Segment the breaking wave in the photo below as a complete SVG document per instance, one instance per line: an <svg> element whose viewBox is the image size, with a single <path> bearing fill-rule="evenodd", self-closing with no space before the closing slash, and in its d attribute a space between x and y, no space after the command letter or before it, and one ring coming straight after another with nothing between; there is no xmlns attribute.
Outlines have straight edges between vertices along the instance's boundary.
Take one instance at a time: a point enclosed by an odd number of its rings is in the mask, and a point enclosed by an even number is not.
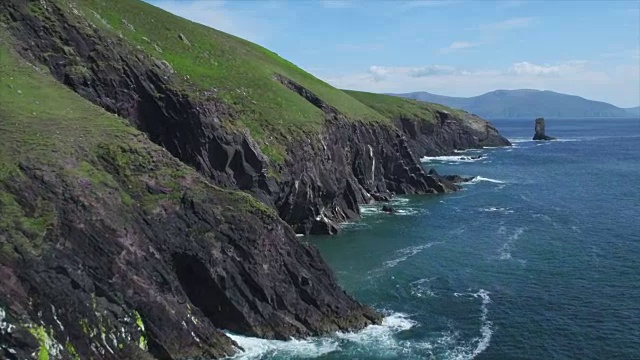
<svg viewBox="0 0 640 360"><path fill-rule="evenodd" d="M469 163L478 161L486 159L485 155L466 156L464 155L454 155L450 156L443 156L425 157L421 158L421 161L426 163L431 162L443 162L456 164L459 163Z"/></svg>
<svg viewBox="0 0 640 360"><path fill-rule="evenodd" d="M276 359L296 357L310 358L319 357L338 350L349 345L355 345L365 348L375 347L387 352L396 353L402 346L395 336L399 332L411 329L418 323L410 318L404 313L394 313L385 317L380 325L371 325L358 332L338 332L328 337L317 337L299 340L295 339L287 340L268 340L229 333L225 334L236 342L243 350L228 359L248 360L259 359Z"/></svg>
<svg viewBox="0 0 640 360"><path fill-rule="evenodd" d="M502 184L506 183L506 182L499 180L488 178L487 178L480 176L476 176L470 181L466 184L476 184L480 182L489 182L493 183Z"/></svg>

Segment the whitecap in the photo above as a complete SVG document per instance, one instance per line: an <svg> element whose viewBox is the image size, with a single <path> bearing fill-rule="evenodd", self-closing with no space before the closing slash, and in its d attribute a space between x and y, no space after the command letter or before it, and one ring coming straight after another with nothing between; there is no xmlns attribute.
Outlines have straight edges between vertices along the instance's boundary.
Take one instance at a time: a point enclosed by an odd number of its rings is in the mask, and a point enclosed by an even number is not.
<svg viewBox="0 0 640 360"><path fill-rule="evenodd" d="M358 332L338 332L332 335L323 337L313 337L305 339L275 340L270 340L227 333L226 334L240 346L238 353L227 359L237 359L248 360L269 358L277 356L277 358L288 357L294 357L313 358L322 356L341 349L341 345L348 343L355 343L365 348L375 347L389 351L395 351L400 349L400 344L393 336L398 333L412 328L418 323L402 313L393 313L383 319L381 325L370 325Z"/></svg>
<svg viewBox="0 0 640 360"><path fill-rule="evenodd" d="M339 349L339 343L336 339L326 338L294 339L288 340L270 340L227 333L225 334L236 342L243 350L228 359L241 359L245 360L252 359L260 359L266 356L278 354L279 355L313 357L318 357L329 353Z"/></svg>
<svg viewBox="0 0 640 360"><path fill-rule="evenodd" d="M414 215L420 213L420 210L413 208L406 208L404 209L395 209L395 210L394 214L399 215Z"/></svg>
<svg viewBox="0 0 640 360"><path fill-rule="evenodd" d="M473 148L469 149L465 149L461 150L458 149L454 150L454 153L462 153L460 154L467 153L476 153L481 152L484 150L482 149L478 149Z"/></svg>
<svg viewBox="0 0 640 360"><path fill-rule="evenodd" d="M343 339L360 344L369 344L384 348L393 348L396 343L396 339L393 339L393 335L398 332L408 330L414 327L417 323L417 322L409 318L407 314L399 313L395 313L386 317L385 317L380 325L370 325L362 330L355 332L339 332L334 335L338 338Z"/></svg>
<svg viewBox="0 0 640 360"><path fill-rule="evenodd" d="M488 178L480 176L476 176L470 181L465 184L476 184L480 182L488 182L500 184L504 184L505 182L500 180Z"/></svg>
<svg viewBox="0 0 640 360"><path fill-rule="evenodd" d="M438 297L432 289L431 290L430 282L436 278L425 278L410 283L410 289L411 294L417 297Z"/></svg>
<svg viewBox="0 0 640 360"><path fill-rule="evenodd" d="M431 242L423 245L407 247L408 248L401 249L395 252L396 255L400 255L397 258L390 260L384 262L384 266L387 268L392 268L402 262L426 249L436 244L440 244L443 242Z"/></svg>
<svg viewBox="0 0 640 360"><path fill-rule="evenodd" d="M451 156L442 156L424 157L420 159L423 162L446 162L450 164L464 163L475 162L481 160L486 159L485 155L470 157L472 156L456 155Z"/></svg>
<svg viewBox="0 0 640 360"><path fill-rule="evenodd" d="M487 212L498 212L507 214L511 213L515 212L514 211L504 207L487 207L483 208L480 208L480 211Z"/></svg>
<svg viewBox="0 0 640 360"><path fill-rule="evenodd" d="M513 138L511 139L507 139L512 143L518 143L533 142L532 138Z"/></svg>
<svg viewBox="0 0 640 360"><path fill-rule="evenodd" d="M398 204L404 204L408 202L409 202L409 200L408 198L400 197L394 197L388 202Z"/></svg>

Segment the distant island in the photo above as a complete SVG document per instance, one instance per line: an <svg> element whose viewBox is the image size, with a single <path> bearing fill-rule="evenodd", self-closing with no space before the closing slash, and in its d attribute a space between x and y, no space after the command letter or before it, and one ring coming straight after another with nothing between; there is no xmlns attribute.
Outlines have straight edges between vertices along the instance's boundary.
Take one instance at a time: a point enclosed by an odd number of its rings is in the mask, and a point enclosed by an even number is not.
<svg viewBox="0 0 640 360"><path fill-rule="evenodd" d="M604 102L590 100L577 96L548 91L527 89L519 90L497 90L473 97L452 97L433 94L426 92L416 92L397 94L388 94L416 100L440 104L464 110L482 117L495 119L504 118L535 118L539 117L554 118L628 118L640 116L640 107L624 109Z"/></svg>

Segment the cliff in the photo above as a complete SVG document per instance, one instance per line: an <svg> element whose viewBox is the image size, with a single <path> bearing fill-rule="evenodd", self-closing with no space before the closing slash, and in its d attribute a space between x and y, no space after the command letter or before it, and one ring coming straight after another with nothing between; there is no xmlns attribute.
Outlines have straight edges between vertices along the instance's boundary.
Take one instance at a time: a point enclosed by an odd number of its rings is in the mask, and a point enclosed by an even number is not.
<svg viewBox="0 0 640 360"><path fill-rule="evenodd" d="M297 240L294 233L335 233L338 222L359 217L358 204L388 198L391 194L442 193L458 189L445 178L424 172L415 156L499 143L508 144L488 123L444 107L410 115L400 111L397 117L324 83L263 48L169 14L144 3L131 0L30 1L12 0L0 2L0 131L0 275L0 354L8 359L43 358L154 358L221 357L235 352L234 344L219 329L255 336L284 339L355 329L380 321L380 316L343 292L315 248ZM438 115L435 124L426 112Z"/></svg>

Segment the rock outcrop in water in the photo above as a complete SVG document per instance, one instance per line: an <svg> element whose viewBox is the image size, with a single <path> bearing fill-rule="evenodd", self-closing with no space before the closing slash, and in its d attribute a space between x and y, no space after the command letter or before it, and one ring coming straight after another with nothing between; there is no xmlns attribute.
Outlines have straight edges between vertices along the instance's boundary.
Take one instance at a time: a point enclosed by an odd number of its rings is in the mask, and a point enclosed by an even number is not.
<svg viewBox="0 0 640 360"><path fill-rule="evenodd" d="M446 177L425 173L415 155L440 154L468 147L509 145L484 119L461 119L448 112L440 112L436 123L426 123L421 119L389 118L387 122L352 119L312 91L284 75L273 74L273 83L316 107L326 120L319 131L285 139L286 155L280 162L268 157L240 121L242 111L217 97L214 89L186 88L172 65L161 59L162 49L155 43L153 55L130 42L98 13L77 7L78 2L92 6L103 2L6 0L0 3L0 39L4 58L7 43L32 64L16 74L49 72L57 81L92 103L123 118L136 128L121 129L122 124L114 115L103 123L93 122L104 113L93 105L75 124L50 109L25 140L0 149L14 151L7 161L1 151L0 185L0 358L26 359L37 353L56 358L142 358L151 356L162 359L223 357L234 352L234 344L219 329L255 336L282 339L358 329L380 321L380 315L347 295L337 284L335 278L315 248L297 240L294 233L337 233L338 222L359 217L359 204L387 200L395 194L423 194L453 192L458 187ZM199 49L194 33L180 32L173 36L190 49ZM136 19L117 21L147 42ZM1 129L18 124L31 112L22 108ZM46 144L49 157L22 148L27 144ZM79 96L63 111L77 113L85 102ZM18 127L6 139L12 141L30 127ZM16 76L3 66L2 81ZM52 145L40 138L50 136ZM131 2L120 0L118 6Z"/></svg>
<svg viewBox="0 0 640 360"><path fill-rule="evenodd" d="M544 141L557 139L554 137L546 135L545 130L545 122L544 118L537 118L535 121L535 133L533 139L534 140L542 140Z"/></svg>

